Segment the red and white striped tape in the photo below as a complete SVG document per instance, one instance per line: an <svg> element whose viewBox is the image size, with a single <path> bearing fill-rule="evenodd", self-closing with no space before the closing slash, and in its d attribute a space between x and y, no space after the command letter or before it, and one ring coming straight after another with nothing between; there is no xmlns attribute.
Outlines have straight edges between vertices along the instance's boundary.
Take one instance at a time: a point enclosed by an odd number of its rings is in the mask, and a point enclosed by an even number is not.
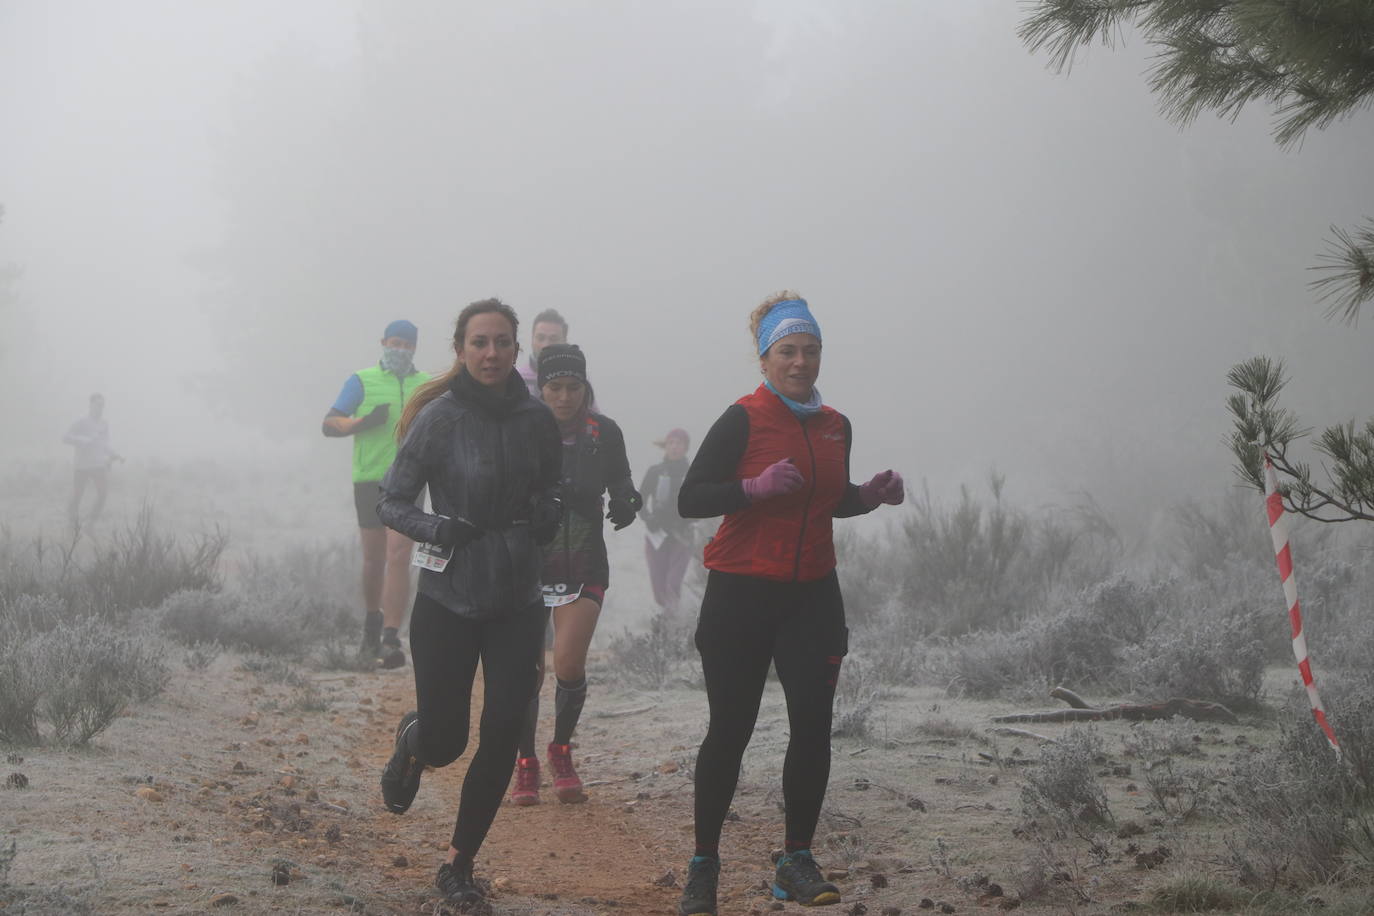
<svg viewBox="0 0 1374 916"><path fill-rule="evenodd" d="M1293 649L1314 716L1336 754L1340 756L1340 748L1335 734L1328 720L1314 680L1305 637L1281 495L1278 489L1276 473L1266 452L1264 456L1267 512L1272 542L1290 617Z"/></svg>

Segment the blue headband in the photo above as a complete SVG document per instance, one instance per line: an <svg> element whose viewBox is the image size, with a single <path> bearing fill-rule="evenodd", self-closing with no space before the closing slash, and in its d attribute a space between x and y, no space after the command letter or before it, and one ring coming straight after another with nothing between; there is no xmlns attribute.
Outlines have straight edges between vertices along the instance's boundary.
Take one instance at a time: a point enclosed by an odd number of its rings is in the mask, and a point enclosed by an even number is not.
<svg viewBox="0 0 1374 916"><path fill-rule="evenodd" d="M417 343L418 331L415 325L408 320L398 319L388 324L383 333L383 340L393 337L397 337L407 340L413 345Z"/></svg>
<svg viewBox="0 0 1374 916"><path fill-rule="evenodd" d="M821 340L820 328L804 299L789 299L776 304L760 322L758 330L758 352L761 357L775 343L782 338L795 333L807 333Z"/></svg>

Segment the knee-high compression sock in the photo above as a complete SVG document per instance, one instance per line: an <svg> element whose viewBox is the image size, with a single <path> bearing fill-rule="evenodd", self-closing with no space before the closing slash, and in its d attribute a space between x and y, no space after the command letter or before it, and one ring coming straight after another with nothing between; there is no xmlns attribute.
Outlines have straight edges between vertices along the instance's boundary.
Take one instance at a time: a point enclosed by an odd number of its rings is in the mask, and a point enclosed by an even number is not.
<svg viewBox="0 0 1374 916"><path fill-rule="evenodd" d="M570 742L581 715L586 698L587 684L585 676L575 681L565 681L560 678L556 679L555 706L555 726L553 740L556 744L565 745Z"/></svg>
<svg viewBox="0 0 1374 916"><path fill-rule="evenodd" d="M392 648L399 648L401 644L398 633L398 627L384 627L381 632L381 640L383 645Z"/></svg>

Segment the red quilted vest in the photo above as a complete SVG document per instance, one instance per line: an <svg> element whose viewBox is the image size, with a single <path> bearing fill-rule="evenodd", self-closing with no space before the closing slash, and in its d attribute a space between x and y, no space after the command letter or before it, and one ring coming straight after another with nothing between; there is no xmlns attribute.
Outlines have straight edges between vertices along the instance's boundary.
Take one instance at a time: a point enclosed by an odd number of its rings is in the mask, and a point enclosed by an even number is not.
<svg viewBox="0 0 1374 916"><path fill-rule="evenodd" d="M727 515L704 551L705 565L710 569L779 581L814 581L827 575L836 565L832 531L833 514L847 487L844 420L839 413L828 407L802 421L774 394L763 385L738 401L749 417L749 440L735 472L738 479L754 477L776 461L790 456L805 480L804 486L794 493L762 501Z"/></svg>

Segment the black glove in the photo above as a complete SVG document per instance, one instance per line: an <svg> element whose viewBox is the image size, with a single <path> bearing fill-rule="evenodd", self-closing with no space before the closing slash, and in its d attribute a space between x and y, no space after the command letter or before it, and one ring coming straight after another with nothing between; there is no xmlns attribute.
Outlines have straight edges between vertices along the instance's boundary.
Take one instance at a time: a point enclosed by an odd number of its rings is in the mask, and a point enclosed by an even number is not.
<svg viewBox="0 0 1374 916"><path fill-rule="evenodd" d="M617 531L629 526L635 519L638 506L638 499L612 497L608 502L608 510L605 517L613 523L613 529Z"/></svg>
<svg viewBox="0 0 1374 916"><path fill-rule="evenodd" d="M366 415L362 417L353 429L355 434L385 424L389 416L390 403L382 403L377 405Z"/></svg>
<svg viewBox="0 0 1374 916"><path fill-rule="evenodd" d="M458 549L466 546L481 537L481 530L464 518L458 517L450 517L443 520L439 527L437 535L440 546Z"/></svg>
<svg viewBox="0 0 1374 916"><path fill-rule="evenodd" d="M542 546L548 544L554 539L562 519L562 501L552 496L538 500L535 504L532 511L530 524L531 534L536 543Z"/></svg>

